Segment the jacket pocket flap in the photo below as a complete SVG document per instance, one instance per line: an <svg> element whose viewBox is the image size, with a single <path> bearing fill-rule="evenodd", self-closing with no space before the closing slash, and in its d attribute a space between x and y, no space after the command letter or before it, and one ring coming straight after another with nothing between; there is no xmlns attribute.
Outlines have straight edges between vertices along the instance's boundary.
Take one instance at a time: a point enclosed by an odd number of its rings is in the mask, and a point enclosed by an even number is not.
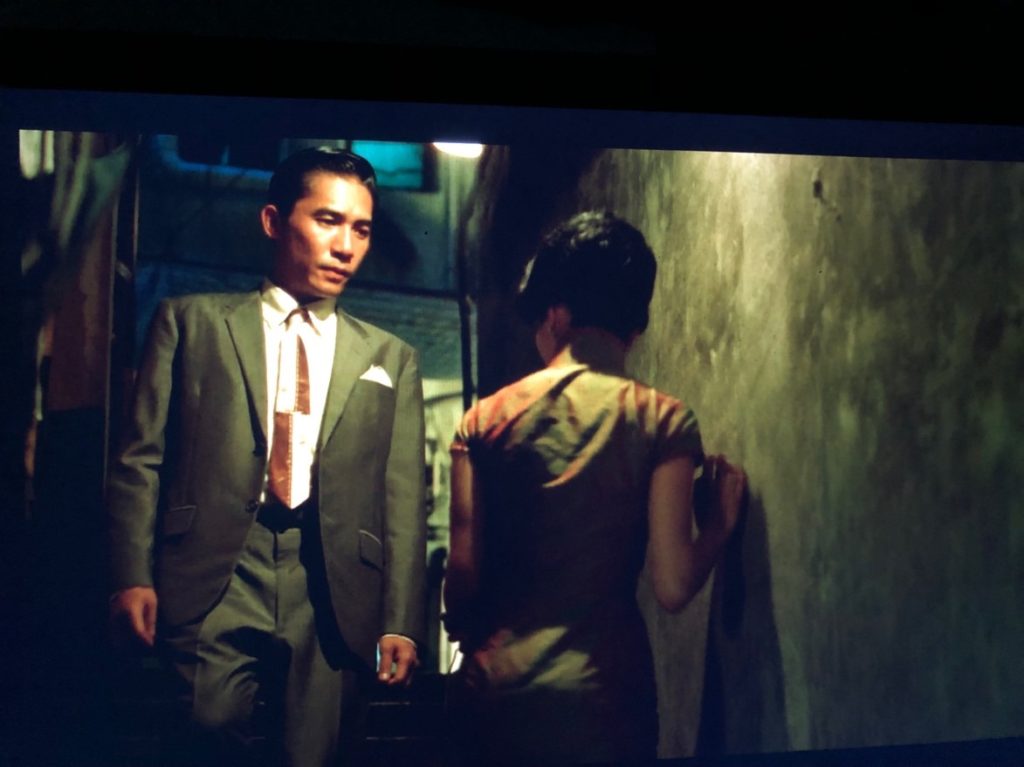
<svg viewBox="0 0 1024 767"><path fill-rule="evenodd" d="M163 536L173 536L185 533L191 526L197 506L193 505L188 505L167 509L163 515L161 523L161 532Z"/></svg>
<svg viewBox="0 0 1024 767"><path fill-rule="evenodd" d="M383 547L380 539L368 531L359 530L359 553L360 559L367 563L372 565L378 569L383 569Z"/></svg>

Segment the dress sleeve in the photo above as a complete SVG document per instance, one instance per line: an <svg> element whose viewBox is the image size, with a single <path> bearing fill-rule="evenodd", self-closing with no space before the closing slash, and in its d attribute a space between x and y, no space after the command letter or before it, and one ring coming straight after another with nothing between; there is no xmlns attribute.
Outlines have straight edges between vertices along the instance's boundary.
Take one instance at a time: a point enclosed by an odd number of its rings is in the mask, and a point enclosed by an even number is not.
<svg viewBox="0 0 1024 767"><path fill-rule="evenodd" d="M654 464L657 465L667 460L680 456L690 456L698 467L703 463L704 454L701 436L694 412L676 399L665 397L663 405L659 410L658 428L654 452Z"/></svg>

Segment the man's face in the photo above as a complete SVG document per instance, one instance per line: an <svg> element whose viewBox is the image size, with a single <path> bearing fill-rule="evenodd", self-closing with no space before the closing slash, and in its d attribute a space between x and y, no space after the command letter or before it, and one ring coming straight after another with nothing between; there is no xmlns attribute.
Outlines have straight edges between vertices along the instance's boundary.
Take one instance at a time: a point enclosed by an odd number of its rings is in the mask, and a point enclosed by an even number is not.
<svg viewBox="0 0 1024 767"><path fill-rule="evenodd" d="M275 283L300 301L338 296L361 264L369 248L373 201L369 190L355 177L316 172L307 177L307 193L297 200L287 219L283 219L275 206L267 204L260 213L265 233L277 242L271 278Z"/></svg>

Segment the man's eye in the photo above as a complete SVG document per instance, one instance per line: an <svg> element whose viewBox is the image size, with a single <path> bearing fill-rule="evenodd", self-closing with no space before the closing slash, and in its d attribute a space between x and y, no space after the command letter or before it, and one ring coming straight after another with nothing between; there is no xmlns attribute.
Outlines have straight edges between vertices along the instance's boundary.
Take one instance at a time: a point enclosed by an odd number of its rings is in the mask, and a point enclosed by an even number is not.
<svg viewBox="0 0 1024 767"><path fill-rule="evenodd" d="M354 232L359 238L365 239L370 236L370 228L355 228Z"/></svg>

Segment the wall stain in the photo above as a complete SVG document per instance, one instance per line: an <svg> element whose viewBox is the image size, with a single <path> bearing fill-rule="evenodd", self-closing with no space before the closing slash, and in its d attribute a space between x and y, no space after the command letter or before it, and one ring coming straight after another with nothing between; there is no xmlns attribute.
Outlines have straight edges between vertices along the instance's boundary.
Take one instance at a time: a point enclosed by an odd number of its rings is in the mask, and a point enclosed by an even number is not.
<svg viewBox="0 0 1024 767"><path fill-rule="evenodd" d="M1000 307L988 312L978 320L973 341L973 358L976 364L982 364L990 357L1000 344L1006 331L1008 324L1013 324L1020 328L1024 313L1018 312L1014 318L1008 317L1006 311Z"/></svg>
<svg viewBox="0 0 1024 767"><path fill-rule="evenodd" d="M820 203L833 215L836 222L841 221L842 217L838 205L826 198L824 183L819 174L813 181L812 186L812 192L814 199Z"/></svg>

